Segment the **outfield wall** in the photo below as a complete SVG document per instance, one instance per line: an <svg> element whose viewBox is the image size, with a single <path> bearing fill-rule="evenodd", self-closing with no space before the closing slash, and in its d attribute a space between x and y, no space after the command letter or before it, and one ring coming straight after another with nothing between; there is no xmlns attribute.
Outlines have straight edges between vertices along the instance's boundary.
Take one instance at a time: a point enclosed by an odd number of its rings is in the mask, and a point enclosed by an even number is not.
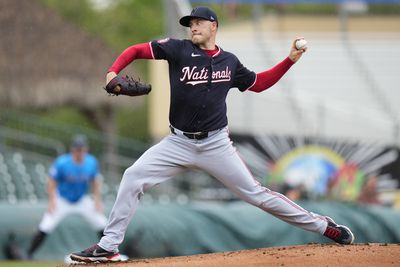
<svg viewBox="0 0 400 267"><path fill-rule="evenodd" d="M141 205L128 230L124 243L120 248L121 252L131 257L156 257L238 250L265 247L305 244L311 242L324 243L331 242L324 237L291 226L276 219L270 215L244 202L234 202L226 204L199 204L179 205L175 204L161 205ZM331 216L339 223L348 225L352 228L356 236L356 243L372 242L387 243L400 243L400 230L398 226L400 219L400 212L392 209L381 207L364 207L341 203L325 202L320 203L302 202L303 206L311 211ZM67 253L83 249L97 242L97 235L82 218L72 216L64 221L46 241L35 256L35 260L62 260ZM17 243L23 250L27 248L46 207L46 202L34 206L26 204L11 205L7 204L0 204L0 211L2 215L0 221L0 244L3 248L10 230L17 234ZM5 258L4 251L0 250L0 261Z"/></svg>

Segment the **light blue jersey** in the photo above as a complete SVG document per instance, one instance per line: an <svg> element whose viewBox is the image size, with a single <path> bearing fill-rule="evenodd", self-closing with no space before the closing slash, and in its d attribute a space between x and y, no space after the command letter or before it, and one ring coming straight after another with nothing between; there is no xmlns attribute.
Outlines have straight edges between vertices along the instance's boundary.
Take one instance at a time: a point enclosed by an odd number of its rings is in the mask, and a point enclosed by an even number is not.
<svg viewBox="0 0 400 267"><path fill-rule="evenodd" d="M70 202L76 202L83 196L88 192L89 186L91 181L94 180L99 173L98 166L98 161L93 155L89 154L85 155L82 163L80 164L75 163L71 154L70 153L59 156L55 161L49 171L49 176L57 182L57 188L60 195L62 197Z"/></svg>

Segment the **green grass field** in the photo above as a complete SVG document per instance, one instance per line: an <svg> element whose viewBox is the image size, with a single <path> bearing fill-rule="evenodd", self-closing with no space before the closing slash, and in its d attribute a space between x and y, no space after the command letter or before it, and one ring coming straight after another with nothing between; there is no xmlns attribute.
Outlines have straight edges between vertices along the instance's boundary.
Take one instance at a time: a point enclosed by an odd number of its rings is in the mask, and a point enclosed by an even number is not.
<svg viewBox="0 0 400 267"><path fill-rule="evenodd" d="M24 261L26 262L18 261L0 261L0 267L51 267L60 266L64 264L65 263L59 262L32 262Z"/></svg>

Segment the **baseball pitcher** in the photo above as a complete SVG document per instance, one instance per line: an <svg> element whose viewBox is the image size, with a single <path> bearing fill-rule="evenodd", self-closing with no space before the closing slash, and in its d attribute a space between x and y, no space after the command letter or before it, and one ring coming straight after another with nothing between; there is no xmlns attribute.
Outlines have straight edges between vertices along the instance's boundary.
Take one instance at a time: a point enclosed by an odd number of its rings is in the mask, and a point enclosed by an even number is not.
<svg viewBox="0 0 400 267"><path fill-rule="evenodd" d="M100 242L85 250L71 254L71 259L84 262L104 262L120 260L118 248L123 241L127 227L135 213L140 199L146 190L173 177L188 168L200 168L220 181L240 198L290 224L328 237L341 244L352 244L354 237L349 228L335 223L331 218L307 211L281 194L260 185L254 178L238 154L229 137L226 101L227 94L233 87L243 92L259 93L273 86L302 56L306 48L297 49L294 40L288 56L281 62L269 70L257 74L245 67L235 55L224 50L215 43L218 26L217 14L206 7L197 7L187 16L182 17L179 21L181 25L190 28L191 40L163 39L135 45L127 48L116 60L108 71L106 78L107 83L106 91L113 94L140 95L149 93L152 88L126 77L117 76L119 72L136 59L163 60L168 61L171 94L169 116L170 126L170 134L147 151L130 167L124 173L116 200Z"/></svg>

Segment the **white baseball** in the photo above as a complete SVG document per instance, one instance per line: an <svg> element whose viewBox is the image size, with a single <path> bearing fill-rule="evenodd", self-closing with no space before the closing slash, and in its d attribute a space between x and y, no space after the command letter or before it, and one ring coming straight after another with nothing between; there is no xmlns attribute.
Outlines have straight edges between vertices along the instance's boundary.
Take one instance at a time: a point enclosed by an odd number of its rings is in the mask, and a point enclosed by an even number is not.
<svg viewBox="0 0 400 267"><path fill-rule="evenodd" d="M295 45L298 50L306 48L307 45L307 41L304 39L300 39L296 41Z"/></svg>

